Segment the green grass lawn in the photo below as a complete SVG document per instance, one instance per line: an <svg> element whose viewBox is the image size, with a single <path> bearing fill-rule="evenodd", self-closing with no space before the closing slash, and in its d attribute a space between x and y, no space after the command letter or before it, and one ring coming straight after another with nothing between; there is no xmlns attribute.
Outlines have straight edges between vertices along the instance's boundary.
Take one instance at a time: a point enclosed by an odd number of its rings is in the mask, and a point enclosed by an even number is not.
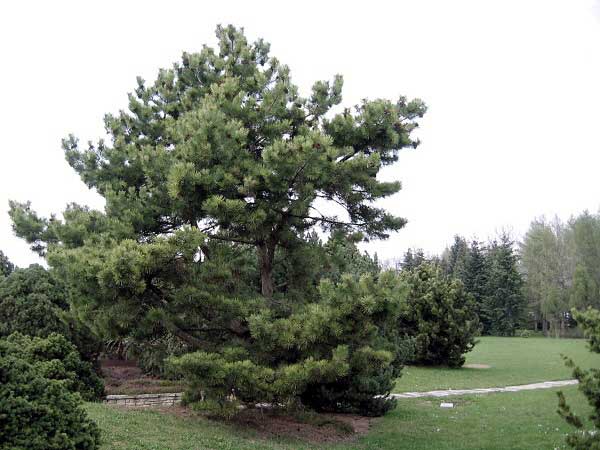
<svg viewBox="0 0 600 450"><path fill-rule="evenodd" d="M201 417L178 417L165 413L150 411L129 411L98 404L87 404L85 408L102 429L103 443L101 450L176 450L223 449L302 449L317 448L350 449L409 449L413 450L474 449L526 449L530 450L564 448L564 435L573 430L556 414L557 400L555 389L546 390L459 397L450 399L457 406L452 409L440 409L440 399L411 399L401 400L396 410L376 421L368 434L351 443L319 446L286 439L276 440L259 438L251 430L240 430L228 425L207 420ZM589 407L574 386L563 390L576 412L589 412Z"/></svg>
<svg viewBox="0 0 600 450"><path fill-rule="evenodd" d="M517 393L503 393L469 396L445 399L456 404L455 409L443 409L439 407L440 399L412 399L406 402L402 400L395 411L385 416L372 432L363 439L365 449L387 449L398 448L416 450L434 449L439 450L449 449L460 450L475 449L526 450L565 448L565 434L573 431L556 412L558 402L555 389L534 391L525 391ZM578 392L576 386L563 389L569 403L577 413L589 414L590 410L584 397Z"/></svg>
<svg viewBox="0 0 600 450"><path fill-rule="evenodd" d="M252 432L238 430L231 426L199 417L181 417L167 413L148 410L129 410L96 403L87 403L86 408L89 415L98 425L102 432L102 443L101 450L169 450L230 449L240 450L251 449L292 449L297 447L274 441L259 441Z"/></svg>
<svg viewBox="0 0 600 450"><path fill-rule="evenodd" d="M467 354L466 364L481 364L490 365L489 369L472 369L468 368L454 369L415 367L411 366L405 367L403 374L396 384L395 392L471 388L497 387L572 378L571 370L564 365L561 354L569 355L581 368L600 367L600 355L592 354L587 348L586 340L580 339L521 338L482 337L472 352Z"/></svg>

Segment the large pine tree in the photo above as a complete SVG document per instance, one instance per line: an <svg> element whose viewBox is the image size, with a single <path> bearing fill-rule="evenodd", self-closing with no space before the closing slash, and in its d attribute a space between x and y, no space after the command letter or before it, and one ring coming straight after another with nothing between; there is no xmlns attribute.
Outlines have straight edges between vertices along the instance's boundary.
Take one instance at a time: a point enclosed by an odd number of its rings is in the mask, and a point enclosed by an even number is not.
<svg viewBox="0 0 600 450"><path fill-rule="evenodd" d="M345 304L324 285L315 295L324 302L318 309L306 304L315 299L287 295L290 285L285 279L276 285L278 256L306 251L306 235L314 226L369 238L385 238L406 223L373 204L399 191L400 183L378 181L379 169L396 161L400 149L419 145L411 134L426 109L420 100L364 100L360 105L333 113L332 108L341 103L342 77L337 75L332 82L316 81L309 96L301 97L287 67L269 55L269 45L262 40L249 43L240 29L217 27L218 48L204 47L200 53L186 54L171 69L161 70L155 83L147 84L141 78L129 99L129 110L105 117L105 126L110 139L82 148L74 136L64 140L65 157L86 184L107 199L104 213L70 204L61 220L40 218L27 204L11 203L11 214L17 234L28 240L69 283L79 310L116 336L129 335L139 341L179 340L187 351L199 350L195 361L218 372L226 366L246 371L253 383L246 399L268 392L263 375L293 378L294 394L282 387L279 395L295 395L309 384L316 393L321 382L330 383L371 360L374 377L391 377L397 372L388 368L394 357L382 352L383 336L377 336L385 321L392 318L396 296L385 294L395 281L382 281L364 310L360 306L369 287L347 279ZM381 379L348 404L332 393L331 404L363 405L391 387ZM344 324L360 322L362 342L356 341ZM348 385L328 391L354 392Z"/></svg>

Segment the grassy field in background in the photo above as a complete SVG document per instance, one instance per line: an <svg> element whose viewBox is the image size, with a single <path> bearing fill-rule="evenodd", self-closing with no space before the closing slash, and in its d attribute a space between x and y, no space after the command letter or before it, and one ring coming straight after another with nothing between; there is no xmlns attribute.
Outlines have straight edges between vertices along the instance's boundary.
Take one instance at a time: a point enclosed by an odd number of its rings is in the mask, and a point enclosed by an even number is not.
<svg viewBox="0 0 600 450"><path fill-rule="evenodd" d="M573 431L556 413L557 402L556 389L459 397L450 399L457 406L452 409L440 409L440 399L408 399L399 401L397 409L374 422L370 432L353 442L341 444L312 445L288 439L262 439L250 430L242 430L226 424L210 421L201 417L179 417L163 412L147 411L129 411L100 404L86 404L86 409L102 430L103 443L101 450L135 450L266 449L276 450L325 448L338 449L408 449L412 450L477 449L546 449L565 448L564 439L566 433ZM576 413L590 412L585 400L574 386L563 390Z"/></svg>
<svg viewBox="0 0 600 450"><path fill-rule="evenodd" d="M561 354L569 355L581 368L600 367L600 355L592 354L587 348L586 340L580 339L522 338L482 337L472 352L467 354L466 364L475 364L490 365L487 369L464 368L456 369L416 367L406 366L396 385L395 392L472 388L498 387L544 381L551 381L572 378L571 370L564 365Z"/></svg>

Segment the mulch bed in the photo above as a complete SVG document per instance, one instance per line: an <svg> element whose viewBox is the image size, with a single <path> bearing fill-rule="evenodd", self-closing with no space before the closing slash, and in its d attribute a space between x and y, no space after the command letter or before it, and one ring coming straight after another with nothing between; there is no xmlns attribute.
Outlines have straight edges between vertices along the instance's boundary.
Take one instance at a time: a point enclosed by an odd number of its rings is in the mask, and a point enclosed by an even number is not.
<svg viewBox="0 0 600 450"><path fill-rule="evenodd" d="M218 422L233 425L236 430L246 430L256 434L258 438L267 440L284 438L289 439L295 439L312 444L351 442L368 433L376 418L350 414L327 414L309 413L306 417L267 409L248 409L242 411L229 421L214 419L210 419ZM189 419L196 417L202 417L206 419L206 415L181 406L167 408L159 407L152 409L163 413Z"/></svg>
<svg viewBox="0 0 600 450"><path fill-rule="evenodd" d="M181 392L186 388L181 382L166 380L144 374L141 369L137 366L135 361L129 360L105 359L100 361L102 373L105 385L106 394L133 394Z"/></svg>
<svg viewBox="0 0 600 450"><path fill-rule="evenodd" d="M260 437L265 439L292 438L313 444L346 442L355 440L361 435L366 434L370 429L373 418L346 414L311 414L310 419L307 421L293 415L288 415L253 409L243 411L233 419L233 423L256 432Z"/></svg>

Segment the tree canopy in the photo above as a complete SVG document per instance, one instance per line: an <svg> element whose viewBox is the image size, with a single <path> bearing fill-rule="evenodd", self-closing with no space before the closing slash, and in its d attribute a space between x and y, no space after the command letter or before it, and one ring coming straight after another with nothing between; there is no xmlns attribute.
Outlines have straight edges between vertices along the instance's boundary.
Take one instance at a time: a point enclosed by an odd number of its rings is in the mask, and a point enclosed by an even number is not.
<svg viewBox="0 0 600 450"><path fill-rule="evenodd" d="M208 238L254 245L258 251L263 296L273 295L272 267L275 250L315 225L364 233L365 237L386 238L389 232L400 229L406 222L373 205L374 201L396 193L400 188L400 183L378 181L376 176L381 167L396 162L399 149L418 146L411 133L426 110L421 101L404 99L364 101L353 109L347 108L336 114L329 112L342 101L342 76L336 76L332 82L316 81L309 96L302 97L291 80L289 68L269 55L269 45L262 40L250 44L241 31L230 26L217 28L218 49L206 47L198 54L183 53L181 62L159 72L157 80L149 86L140 78L134 93L129 95L129 110L105 117L105 126L112 142L99 141L82 149L73 135L63 141L66 158L88 186L97 190L106 200L106 217L73 205L65 212L65 221L39 219L26 205L12 204L12 216L18 233L28 239L41 254L51 245L78 246L85 237L83 230L101 232L108 229L122 237L155 238L187 226L199 230ZM336 205L340 208L319 207L317 200Z"/></svg>
<svg viewBox="0 0 600 450"><path fill-rule="evenodd" d="M583 309L589 307L600 308L600 223L600 216L586 211L566 222L556 219L549 221L542 218L533 221L521 244L522 265L526 278L525 290L531 310L538 321L542 322L544 329L548 327L557 335L563 331L571 318L570 308Z"/></svg>

